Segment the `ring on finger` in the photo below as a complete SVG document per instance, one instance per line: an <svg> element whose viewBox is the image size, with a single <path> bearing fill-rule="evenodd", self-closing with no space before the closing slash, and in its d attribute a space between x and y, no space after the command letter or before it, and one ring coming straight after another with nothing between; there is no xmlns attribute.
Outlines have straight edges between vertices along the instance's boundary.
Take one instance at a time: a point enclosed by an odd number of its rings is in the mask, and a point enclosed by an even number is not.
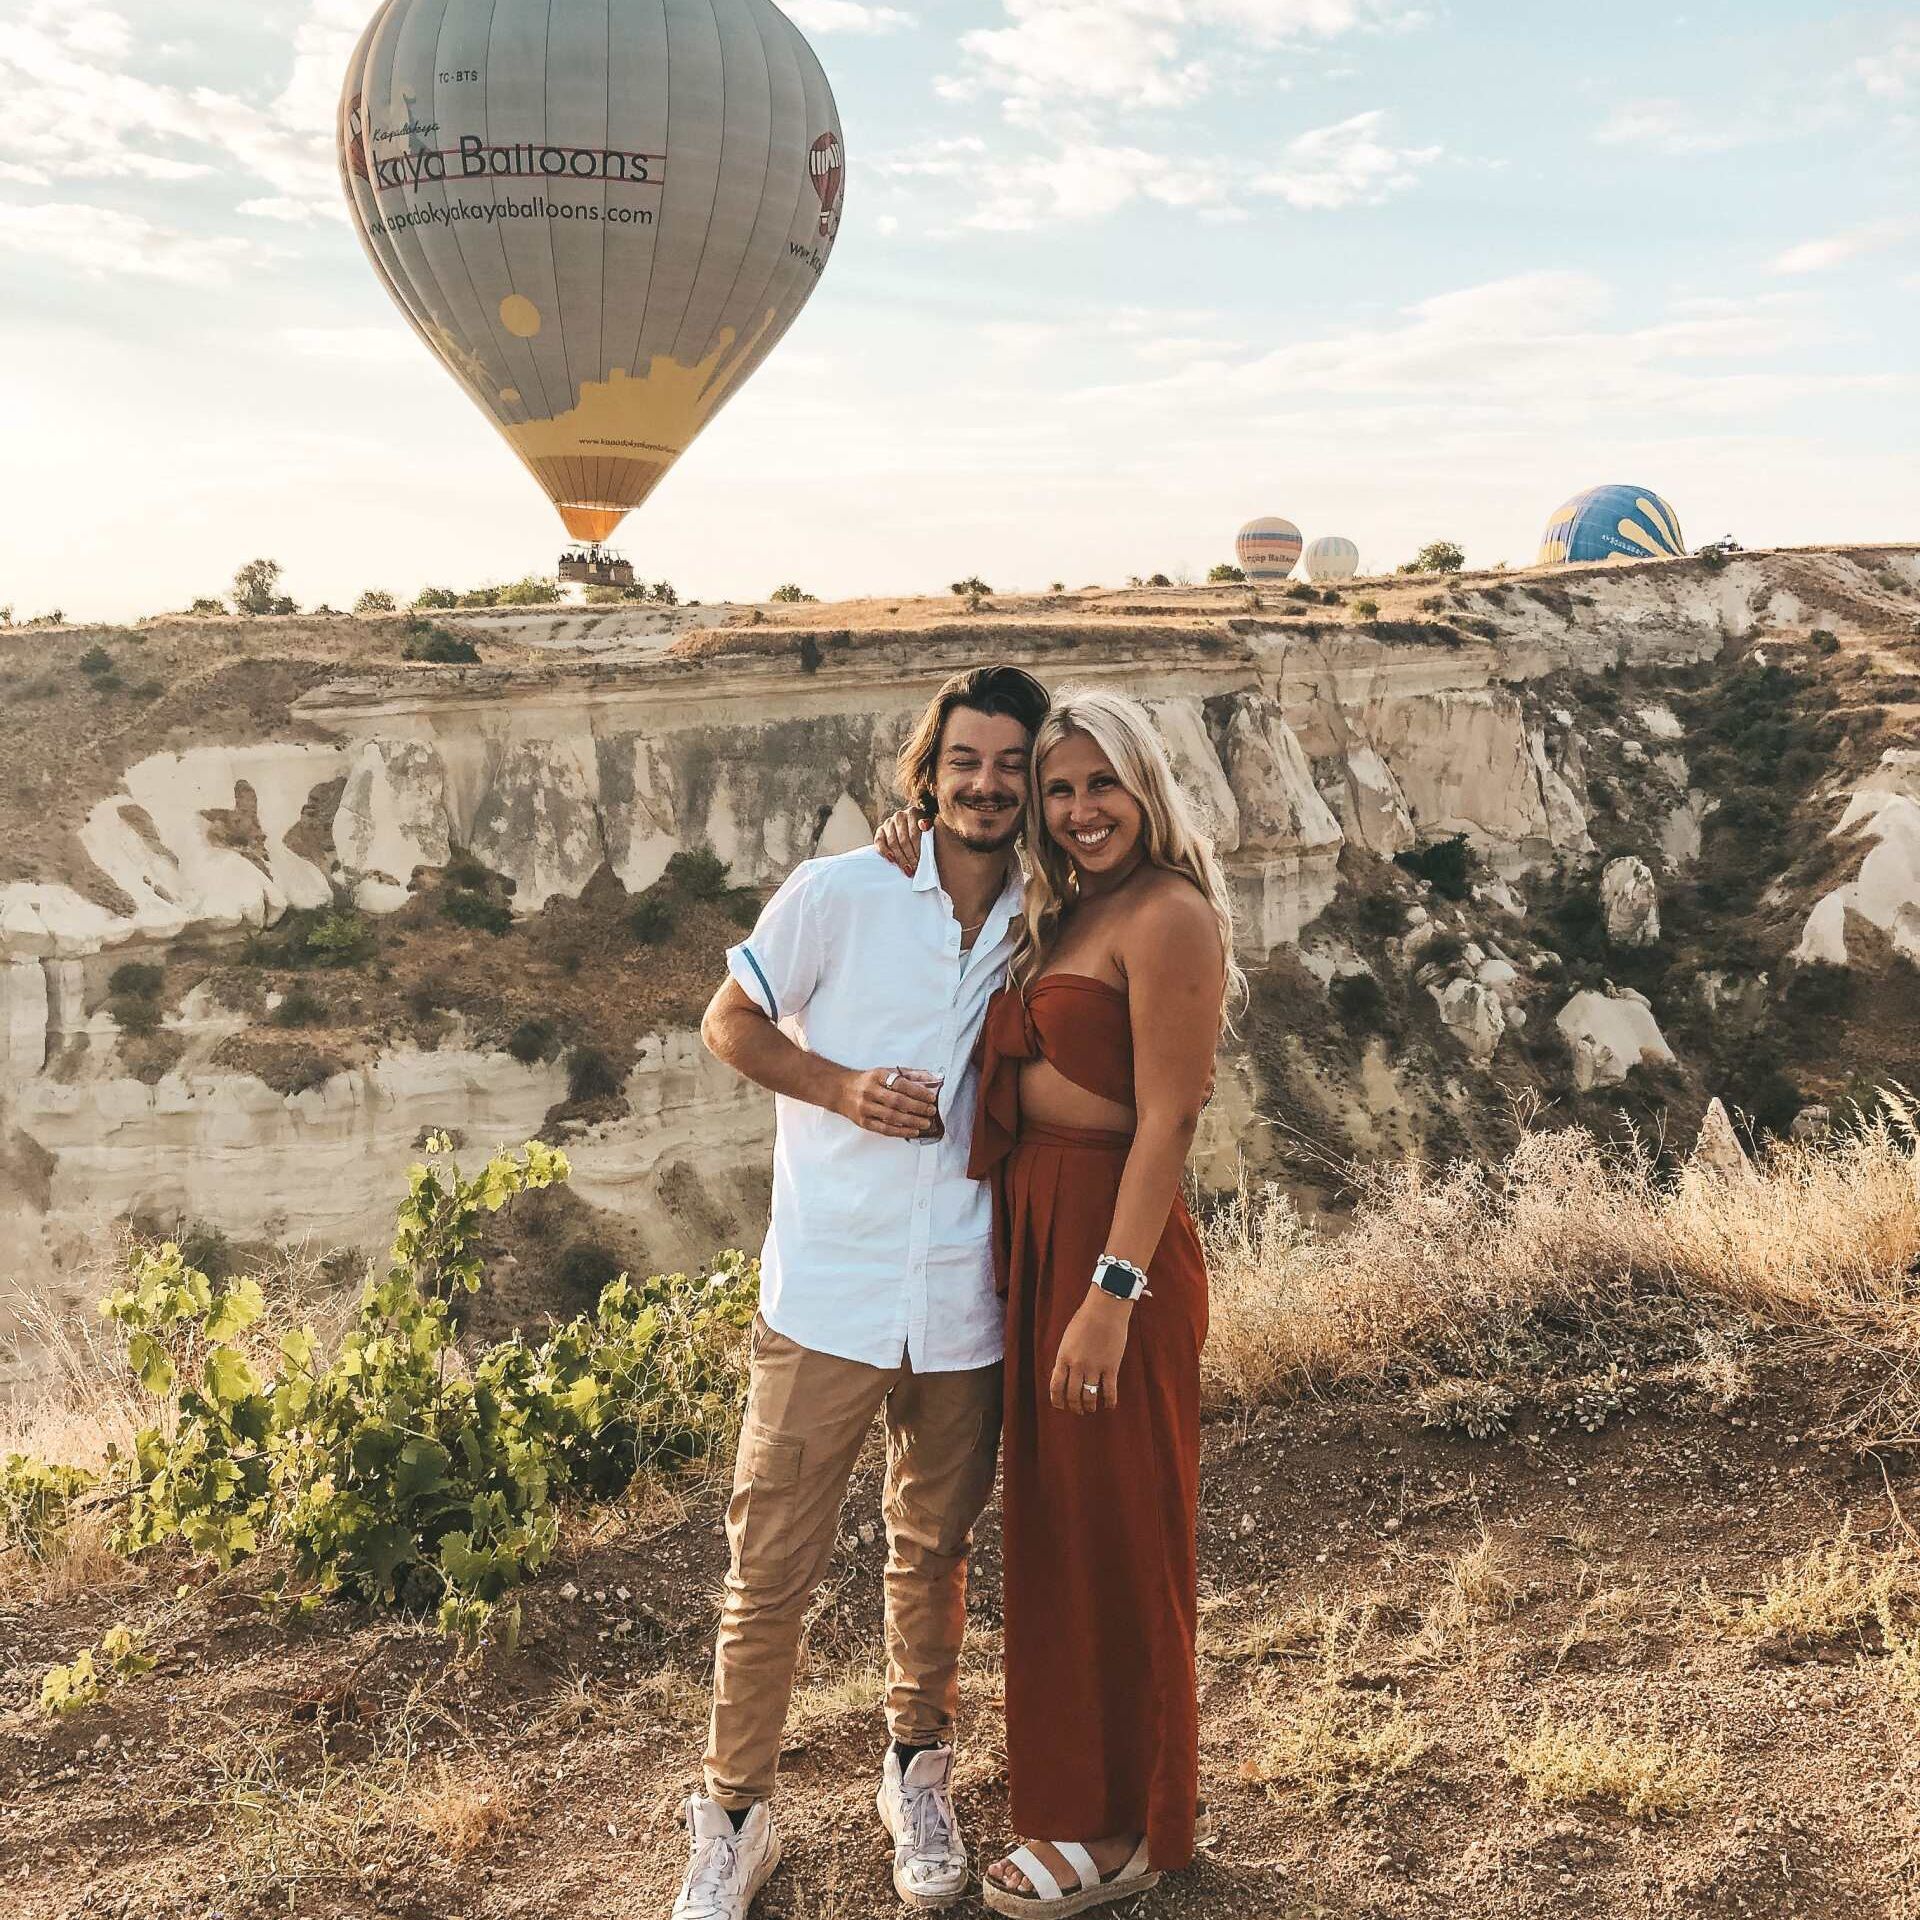
<svg viewBox="0 0 1920 1920"><path fill-rule="evenodd" d="M897 1069L889 1070L882 1083L883 1090L891 1091L900 1077L901 1070Z"/></svg>

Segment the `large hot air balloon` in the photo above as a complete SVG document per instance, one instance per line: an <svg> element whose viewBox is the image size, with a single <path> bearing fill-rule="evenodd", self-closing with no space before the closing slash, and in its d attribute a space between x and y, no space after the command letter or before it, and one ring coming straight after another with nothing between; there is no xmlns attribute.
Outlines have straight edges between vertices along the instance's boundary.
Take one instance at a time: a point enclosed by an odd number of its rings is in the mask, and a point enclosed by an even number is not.
<svg viewBox="0 0 1920 1920"><path fill-rule="evenodd" d="M1303 569L1307 579L1314 582L1326 582L1353 578L1359 570L1359 551L1356 544L1345 538L1334 536L1321 536L1314 539L1305 549Z"/></svg>
<svg viewBox="0 0 1920 1920"><path fill-rule="evenodd" d="M721 405L755 371L803 307L825 268L841 221L845 152L832 92L812 49L771 0L383 0L354 53L344 86L339 129L342 177L363 243L388 290L424 340L496 424L558 509L572 538L598 543L648 495Z"/></svg>
<svg viewBox="0 0 1920 1920"><path fill-rule="evenodd" d="M1545 532L1536 565L1601 561L1623 556L1633 558L1682 556L1686 553L1677 516L1671 506L1651 490L1627 485L1610 485L1590 489L1564 504L1553 514Z"/></svg>
<svg viewBox="0 0 1920 1920"><path fill-rule="evenodd" d="M1292 522L1277 517L1263 517L1250 522L1240 530L1236 542L1238 563L1249 582L1273 584L1283 581L1290 575L1302 552L1302 534Z"/></svg>

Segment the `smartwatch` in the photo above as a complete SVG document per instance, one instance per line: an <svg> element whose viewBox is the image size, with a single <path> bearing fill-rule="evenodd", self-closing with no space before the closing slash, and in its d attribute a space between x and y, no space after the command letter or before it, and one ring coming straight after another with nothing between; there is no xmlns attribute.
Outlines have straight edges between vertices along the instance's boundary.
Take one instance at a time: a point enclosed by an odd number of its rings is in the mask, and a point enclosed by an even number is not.
<svg viewBox="0 0 1920 1920"><path fill-rule="evenodd" d="M1128 1303L1136 1302L1148 1293L1148 1276L1142 1269L1130 1262L1110 1254L1102 1256L1096 1265L1091 1284L1103 1292Z"/></svg>

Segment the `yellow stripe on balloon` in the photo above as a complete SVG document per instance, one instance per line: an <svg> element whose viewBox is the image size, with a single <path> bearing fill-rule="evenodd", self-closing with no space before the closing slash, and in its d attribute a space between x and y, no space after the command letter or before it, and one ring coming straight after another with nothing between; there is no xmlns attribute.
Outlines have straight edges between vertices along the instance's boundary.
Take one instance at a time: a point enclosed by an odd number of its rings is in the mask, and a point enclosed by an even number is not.
<svg viewBox="0 0 1920 1920"><path fill-rule="evenodd" d="M1638 496L1635 504L1649 518L1656 530L1665 536L1670 551L1678 553L1682 544L1677 524L1662 501Z"/></svg>
<svg viewBox="0 0 1920 1920"><path fill-rule="evenodd" d="M1661 545L1653 536L1631 519L1622 518L1615 529L1621 537L1651 555L1664 558L1671 550Z"/></svg>

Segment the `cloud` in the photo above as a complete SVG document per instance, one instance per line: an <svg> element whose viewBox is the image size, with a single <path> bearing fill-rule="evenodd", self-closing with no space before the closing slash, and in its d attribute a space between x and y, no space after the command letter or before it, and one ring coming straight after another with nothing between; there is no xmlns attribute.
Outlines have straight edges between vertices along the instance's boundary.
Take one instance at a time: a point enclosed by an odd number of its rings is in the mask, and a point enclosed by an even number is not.
<svg viewBox="0 0 1920 1920"><path fill-rule="evenodd" d="M1879 56L1864 56L1855 61L1853 71L1868 93L1884 98L1901 99L1920 90L1920 25L1908 24L1901 28L1887 48Z"/></svg>
<svg viewBox="0 0 1920 1920"><path fill-rule="evenodd" d="M1224 210L1229 202L1231 174L1225 162L1215 159L1179 161L1142 148L1067 142L1050 154L1006 162L985 162L972 173L979 200L961 224L988 231L1026 231L1052 223L1108 216L1140 197L1171 207Z"/></svg>
<svg viewBox="0 0 1920 1920"><path fill-rule="evenodd" d="M1774 273L1796 275L1828 271L1856 258L1893 247L1917 232L1915 222L1903 220L1882 220L1853 228L1825 238L1801 243L1782 252L1772 263Z"/></svg>
<svg viewBox="0 0 1920 1920"><path fill-rule="evenodd" d="M1672 98L1655 98L1621 104L1593 136L1599 144L1641 147L1673 157L1695 156L1732 150L1760 136L1750 127L1709 126L1699 122L1693 108Z"/></svg>
<svg viewBox="0 0 1920 1920"><path fill-rule="evenodd" d="M44 186L58 180L134 179L163 182L202 178L238 167L273 192L246 205L273 208L273 217L341 216L333 153L332 97L361 11L357 0L311 0L294 36L295 64L288 88L267 106L209 88L188 89L150 80L128 69L134 39L125 17L108 9L42 1L15 23L0 23L0 95L7 103L0 121L0 166L12 180Z"/></svg>
<svg viewBox="0 0 1920 1920"><path fill-rule="evenodd" d="M1168 108L1193 100L1206 90L1210 76L1204 61L1182 59L1177 0L1160 5L1133 0L1005 0L1013 22L1006 27L968 31L959 42L971 70L957 80L943 78L937 89L949 97L970 97L985 87L1000 91L1013 115L1031 117L1043 103L1063 98L1093 101L1123 108Z"/></svg>
<svg viewBox="0 0 1920 1920"><path fill-rule="evenodd" d="M971 98L984 91L998 92L1010 117L1032 123L1049 102L1072 101L1119 109L1167 109L1187 105L1210 90L1222 69L1241 60L1248 45L1269 49L1303 39L1330 39L1366 26L1407 25L1421 14L1392 0L1001 0L1007 24L970 30L960 37L963 70L936 83L946 98Z"/></svg>
<svg viewBox="0 0 1920 1920"><path fill-rule="evenodd" d="M863 4L861 0L787 0L785 10L799 27L808 32L821 33L845 32L859 34L883 33L914 24L912 16L898 8L883 5Z"/></svg>
<svg viewBox="0 0 1920 1920"><path fill-rule="evenodd" d="M261 263L270 257L268 250L247 239L193 235L122 210L72 203L0 204L0 248L59 262L92 279L139 277L200 286L228 284L236 267Z"/></svg>
<svg viewBox="0 0 1920 1920"><path fill-rule="evenodd" d="M364 366L387 365L414 367L419 363L419 346L408 330L390 326L363 327L293 327L282 329L280 337L291 351L306 358L330 361L342 361Z"/></svg>
<svg viewBox="0 0 1920 1920"><path fill-rule="evenodd" d="M1415 184L1418 170L1440 157L1441 147L1394 148L1378 137L1386 115L1374 109L1335 124L1301 134L1288 143L1281 167L1255 175L1252 186L1257 193L1279 197L1299 210L1330 210L1357 203L1375 204Z"/></svg>
<svg viewBox="0 0 1920 1920"><path fill-rule="evenodd" d="M1418 171L1440 155L1440 147L1395 148L1381 138L1386 115L1375 109L1328 127L1307 131L1287 143L1278 162L1249 171L1244 160L1223 153L1177 153L1091 138L1061 138L1042 151L1002 158L976 136L933 141L877 160L876 170L891 178L949 181L971 197L971 207L957 218L963 228L1005 232L1031 231L1050 225L1110 216L1139 200L1188 211L1209 222L1249 218L1243 195L1280 199L1302 212L1379 202L1415 183Z"/></svg>
<svg viewBox="0 0 1920 1920"><path fill-rule="evenodd" d="M87 4L68 4L61 0L39 0L27 9L26 24L48 34L75 55L115 61L125 57L132 45L132 29L125 15L112 8Z"/></svg>
<svg viewBox="0 0 1920 1920"><path fill-rule="evenodd" d="M1777 298L1688 309L1641 325L1614 325L1615 291L1605 280L1575 271L1543 269L1437 294L1406 307L1394 321L1297 341L1252 357L1225 355L1200 359L1157 378L1079 389L1075 401L1103 412L1160 413L1186 431L1212 419L1255 420L1304 401L1330 431L1336 423L1412 434L1439 430L1523 433L1615 422L1630 415L1748 417L1787 398L1903 386L1896 376L1786 373L1763 365L1773 357L1813 343L1802 302Z"/></svg>

